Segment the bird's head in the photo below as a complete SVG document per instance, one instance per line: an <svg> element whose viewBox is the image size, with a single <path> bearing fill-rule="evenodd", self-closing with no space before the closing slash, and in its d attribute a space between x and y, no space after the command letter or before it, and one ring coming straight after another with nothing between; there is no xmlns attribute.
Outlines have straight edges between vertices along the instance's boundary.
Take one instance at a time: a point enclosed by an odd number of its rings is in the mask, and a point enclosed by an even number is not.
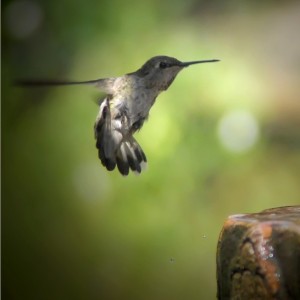
<svg viewBox="0 0 300 300"><path fill-rule="evenodd" d="M179 72L184 68L194 64L210 62L214 62L219 61L214 59L212 60L205 60L186 62L182 62L173 57L163 56L155 56L148 60L139 70L135 72L136 75L144 79L146 87L151 88L156 87L160 90L166 90L170 85L173 81Z"/></svg>

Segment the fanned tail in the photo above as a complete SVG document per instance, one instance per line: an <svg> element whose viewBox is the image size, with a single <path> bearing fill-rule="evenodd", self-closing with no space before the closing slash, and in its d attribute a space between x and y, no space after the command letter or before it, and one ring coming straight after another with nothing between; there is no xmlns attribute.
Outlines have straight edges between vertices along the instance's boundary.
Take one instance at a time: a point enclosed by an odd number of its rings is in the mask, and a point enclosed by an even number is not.
<svg viewBox="0 0 300 300"><path fill-rule="evenodd" d="M124 136L122 132L122 124L120 116L117 118L112 116L108 98L101 103L100 112L95 124L95 130L96 146L98 150L98 155L102 165L106 167L106 169L110 171L114 170L116 166L121 174L125 176L129 174L130 169L134 172L140 174L145 167L147 160L145 155L142 149L132 135L128 134Z"/></svg>
<svg viewBox="0 0 300 300"><path fill-rule="evenodd" d="M116 155L117 166L119 171L122 175L128 175L130 169L134 172L139 174L145 169L147 162L146 156L145 155L142 149L135 139L131 136L129 138L122 141Z"/></svg>

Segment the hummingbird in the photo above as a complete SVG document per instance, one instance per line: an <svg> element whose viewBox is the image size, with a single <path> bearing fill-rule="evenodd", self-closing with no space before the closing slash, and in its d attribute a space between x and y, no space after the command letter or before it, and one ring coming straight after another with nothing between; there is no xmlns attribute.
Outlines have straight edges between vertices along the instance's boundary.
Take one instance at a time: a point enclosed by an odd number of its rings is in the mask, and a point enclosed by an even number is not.
<svg viewBox="0 0 300 300"><path fill-rule="evenodd" d="M98 156L102 164L109 172L117 168L122 175L127 176L130 170L138 174L142 172L147 164L147 159L145 154L141 147L134 137L134 134L141 129L144 123L148 118L150 110L159 94L163 91L167 90L181 70L191 65L195 64L215 62L220 61L216 59L202 60L186 62L182 62L173 57L165 56L154 56L147 61L137 71L117 77L103 78L92 80L82 81L32 80L18 81L18 84L25 86L51 86L74 85L93 85L107 95L99 105L99 111L94 126L94 134L98 151Z"/></svg>

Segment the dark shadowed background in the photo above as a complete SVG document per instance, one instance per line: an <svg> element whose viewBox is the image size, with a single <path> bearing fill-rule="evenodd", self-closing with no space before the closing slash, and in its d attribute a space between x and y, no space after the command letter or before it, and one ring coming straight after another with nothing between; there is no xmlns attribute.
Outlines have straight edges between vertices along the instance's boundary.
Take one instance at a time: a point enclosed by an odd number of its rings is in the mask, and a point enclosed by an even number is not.
<svg viewBox="0 0 300 300"><path fill-rule="evenodd" d="M189 0L145 1L97 0L81 1L3 0L2 5L2 279L3 299L159 299L212 299L216 298L215 261L217 239L224 220L229 215L300 203L300 80L300 1L205 1ZM119 75L136 70L150 57L159 54L173 56L184 61L217 58L223 60L218 63L193 66L181 72L167 92L160 95L150 114L150 118L137 137L149 158L148 170L140 176L131 175L124 178L116 172L108 173L98 161L93 134L93 125L98 109L95 102L103 95L91 87L76 87L22 89L11 85L15 78L50 78L84 80Z"/></svg>

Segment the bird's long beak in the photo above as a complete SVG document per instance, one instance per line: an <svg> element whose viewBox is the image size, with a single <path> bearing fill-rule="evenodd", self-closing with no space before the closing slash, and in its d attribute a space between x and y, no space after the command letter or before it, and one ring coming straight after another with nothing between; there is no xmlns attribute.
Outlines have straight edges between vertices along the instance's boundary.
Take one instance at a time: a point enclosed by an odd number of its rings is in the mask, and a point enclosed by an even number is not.
<svg viewBox="0 0 300 300"><path fill-rule="evenodd" d="M218 59L212 59L210 60L203 60L197 61L185 62L181 62L180 66L183 67L187 67L193 64L205 63L216 62L221 61Z"/></svg>

